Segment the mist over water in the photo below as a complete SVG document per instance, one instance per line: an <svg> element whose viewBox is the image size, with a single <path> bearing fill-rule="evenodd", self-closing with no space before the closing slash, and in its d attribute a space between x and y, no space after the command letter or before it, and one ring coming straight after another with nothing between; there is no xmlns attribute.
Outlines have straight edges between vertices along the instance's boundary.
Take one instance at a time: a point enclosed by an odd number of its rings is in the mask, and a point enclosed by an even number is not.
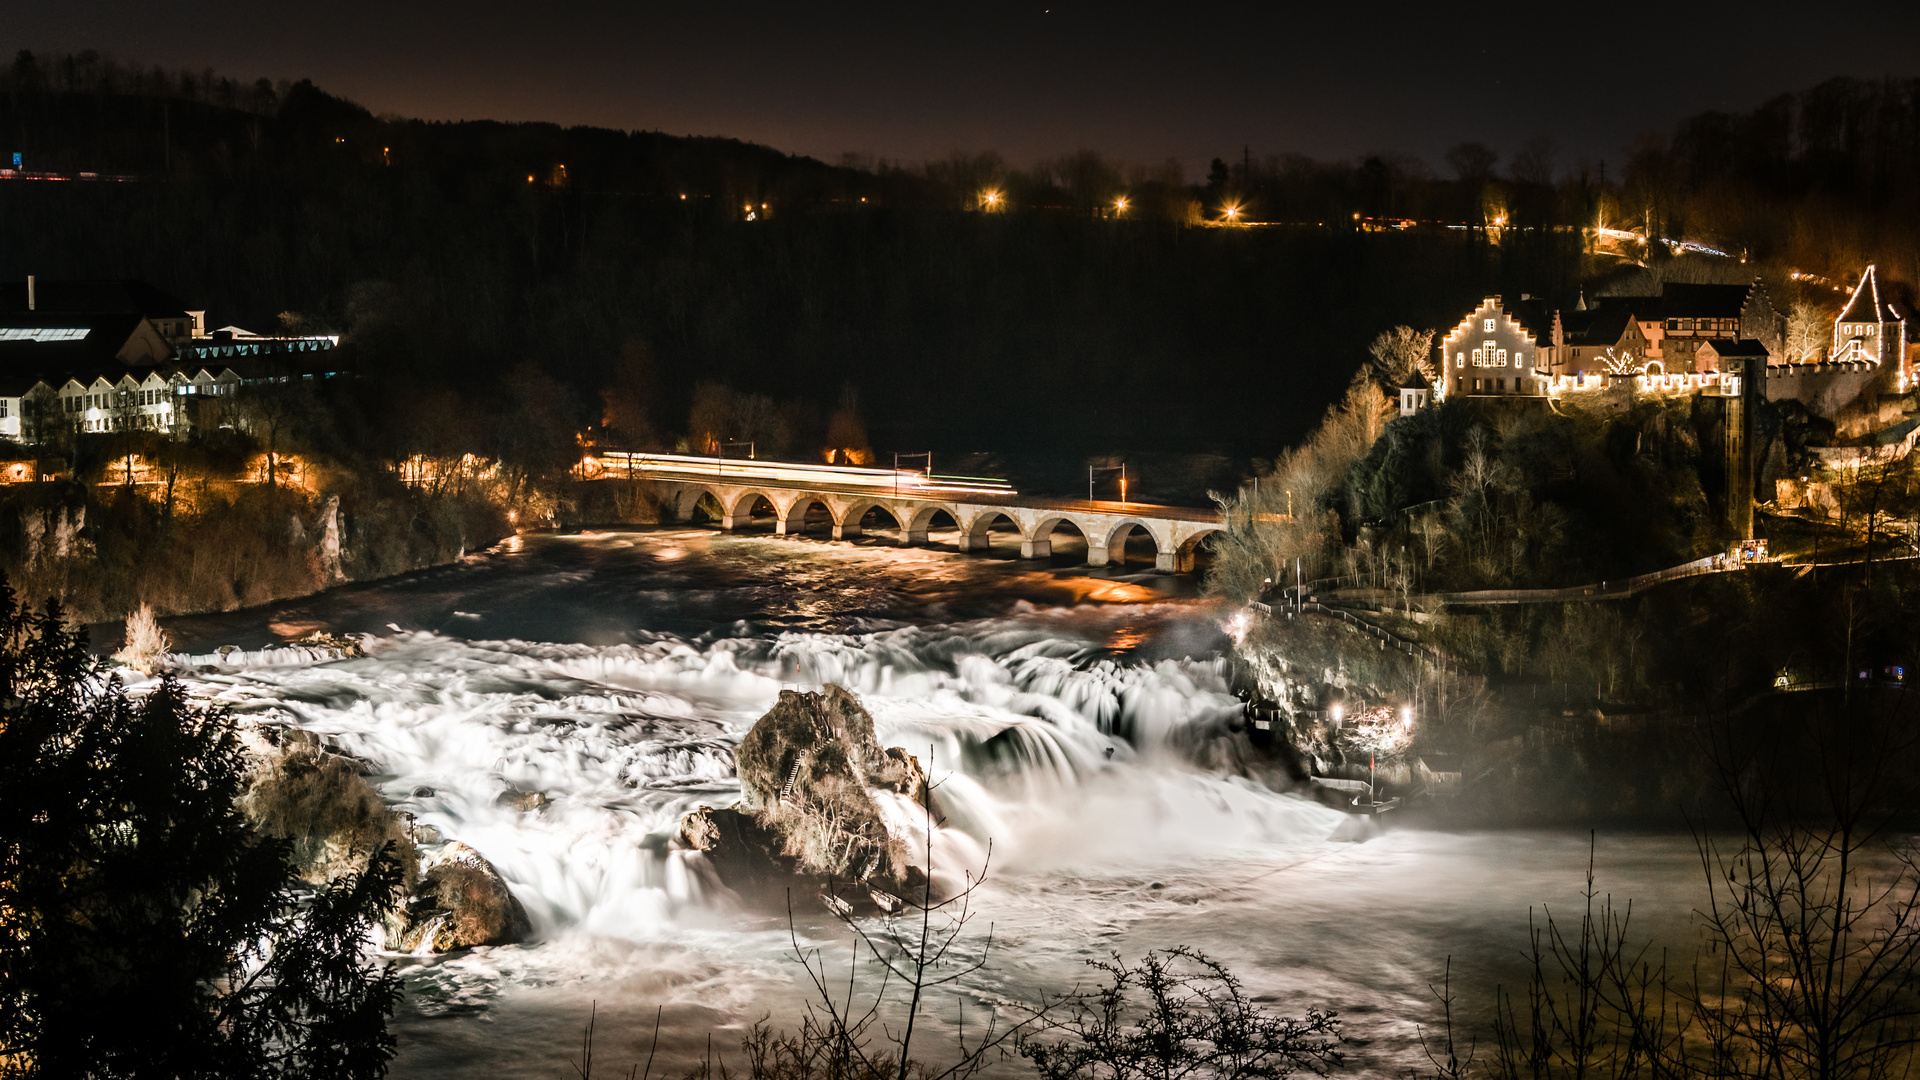
<svg viewBox="0 0 1920 1080"><path fill-rule="evenodd" d="M782 689L845 685L873 712L881 745L903 746L930 764L941 821L930 840L934 873L955 878L991 863L974 948L994 929L992 961L934 1007L924 1052L937 1058L963 1003L975 1026L997 1000L1031 1000L1088 981L1083 961L1186 943L1225 959L1256 993L1292 1012L1323 1004L1347 1015L1361 1074L1410 1063L1433 1003L1425 988L1454 953L1456 981L1509 975L1530 904L1572 905L1581 884L1587 837L1526 832L1472 835L1393 832L1364 846L1330 841L1340 813L1250 779L1198 769L1181 749L1235 718L1218 611L1164 579L1050 569L942 552L665 530L525 539L446 571L259 611L173 621L170 630L201 667L191 686L265 723L298 726L367 763L380 792L419 823L481 851L505 876L536 927L531 943L409 959L395 1076L565 1076L589 1008L598 1008L596 1056L619 1066L644 1059L660 1007L662 1060L674 1075L706 1046L735 1051L741 1027L768 1012L793 1023L804 996L786 915L746 908L695 854L668 845L686 811L735 802L734 747ZM1691 846L1672 837L1603 841L1600 858L1654 929L1684 936ZM329 662L265 644L314 630L372 633L366 658ZM801 897L793 933L845 953L845 933ZM888 809L898 827L924 838L925 820L905 801ZM547 804L527 811L501 801L508 792L541 792Z"/></svg>

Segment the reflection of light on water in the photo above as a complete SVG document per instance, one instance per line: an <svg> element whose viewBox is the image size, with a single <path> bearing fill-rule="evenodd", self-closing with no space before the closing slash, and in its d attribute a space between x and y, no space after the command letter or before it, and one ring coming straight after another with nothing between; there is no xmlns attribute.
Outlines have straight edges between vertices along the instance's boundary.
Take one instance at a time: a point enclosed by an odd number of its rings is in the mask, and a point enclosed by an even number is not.
<svg viewBox="0 0 1920 1080"><path fill-rule="evenodd" d="M1093 578L1067 578L1061 584L1075 593L1078 600L1107 603L1149 603L1163 598L1150 588L1134 583Z"/></svg>
<svg viewBox="0 0 1920 1080"><path fill-rule="evenodd" d="M268 623L268 630L283 639L297 639L309 636L326 628L326 623L319 621L311 621L282 620Z"/></svg>

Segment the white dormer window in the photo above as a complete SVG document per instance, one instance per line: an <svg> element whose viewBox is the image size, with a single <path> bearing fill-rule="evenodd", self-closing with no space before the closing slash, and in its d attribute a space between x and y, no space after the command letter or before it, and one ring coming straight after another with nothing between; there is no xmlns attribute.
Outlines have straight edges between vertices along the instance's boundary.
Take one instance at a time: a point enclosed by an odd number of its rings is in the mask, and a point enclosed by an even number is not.
<svg viewBox="0 0 1920 1080"><path fill-rule="evenodd" d="M1490 333L1494 331L1496 322L1495 318L1486 318L1483 323L1483 332Z"/></svg>

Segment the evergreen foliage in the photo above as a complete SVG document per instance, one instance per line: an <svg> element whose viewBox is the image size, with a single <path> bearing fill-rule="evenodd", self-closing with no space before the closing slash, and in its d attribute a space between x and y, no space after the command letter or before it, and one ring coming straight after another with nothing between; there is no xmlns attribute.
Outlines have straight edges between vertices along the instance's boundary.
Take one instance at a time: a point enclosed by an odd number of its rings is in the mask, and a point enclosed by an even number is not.
<svg viewBox="0 0 1920 1080"><path fill-rule="evenodd" d="M399 995L398 977L363 958L371 924L397 900L403 871L384 848L362 872L344 876L315 891L301 887L289 863L287 844L255 832L235 806L248 781L248 762L234 718L223 708L196 706L170 678L135 699L87 653L83 637L54 602L37 614L0 586L0 1077L379 1077L394 1049L385 1023Z"/></svg>

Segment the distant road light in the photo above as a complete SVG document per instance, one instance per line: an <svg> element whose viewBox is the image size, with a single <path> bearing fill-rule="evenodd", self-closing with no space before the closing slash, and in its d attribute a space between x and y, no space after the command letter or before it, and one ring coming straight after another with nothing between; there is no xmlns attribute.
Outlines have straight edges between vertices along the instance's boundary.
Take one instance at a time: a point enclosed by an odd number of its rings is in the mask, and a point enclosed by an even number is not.
<svg viewBox="0 0 1920 1080"><path fill-rule="evenodd" d="M1124 197L1116 198L1115 207L1116 213L1124 213L1130 202Z"/></svg>
<svg viewBox="0 0 1920 1080"><path fill-rule="evenodd" d="M1241 207L1236 204L1229 205L1224 208L1224 218L1229 221L1238 221L1241 211Z"/></svg>
<svg viewBox="0 0 1920 1080"><path fill-rule="evenodd" d="M990 209L997 208L1001 200L1001 193L996 190L988 190L982 194L982 202L985 207Z"/></svg>

